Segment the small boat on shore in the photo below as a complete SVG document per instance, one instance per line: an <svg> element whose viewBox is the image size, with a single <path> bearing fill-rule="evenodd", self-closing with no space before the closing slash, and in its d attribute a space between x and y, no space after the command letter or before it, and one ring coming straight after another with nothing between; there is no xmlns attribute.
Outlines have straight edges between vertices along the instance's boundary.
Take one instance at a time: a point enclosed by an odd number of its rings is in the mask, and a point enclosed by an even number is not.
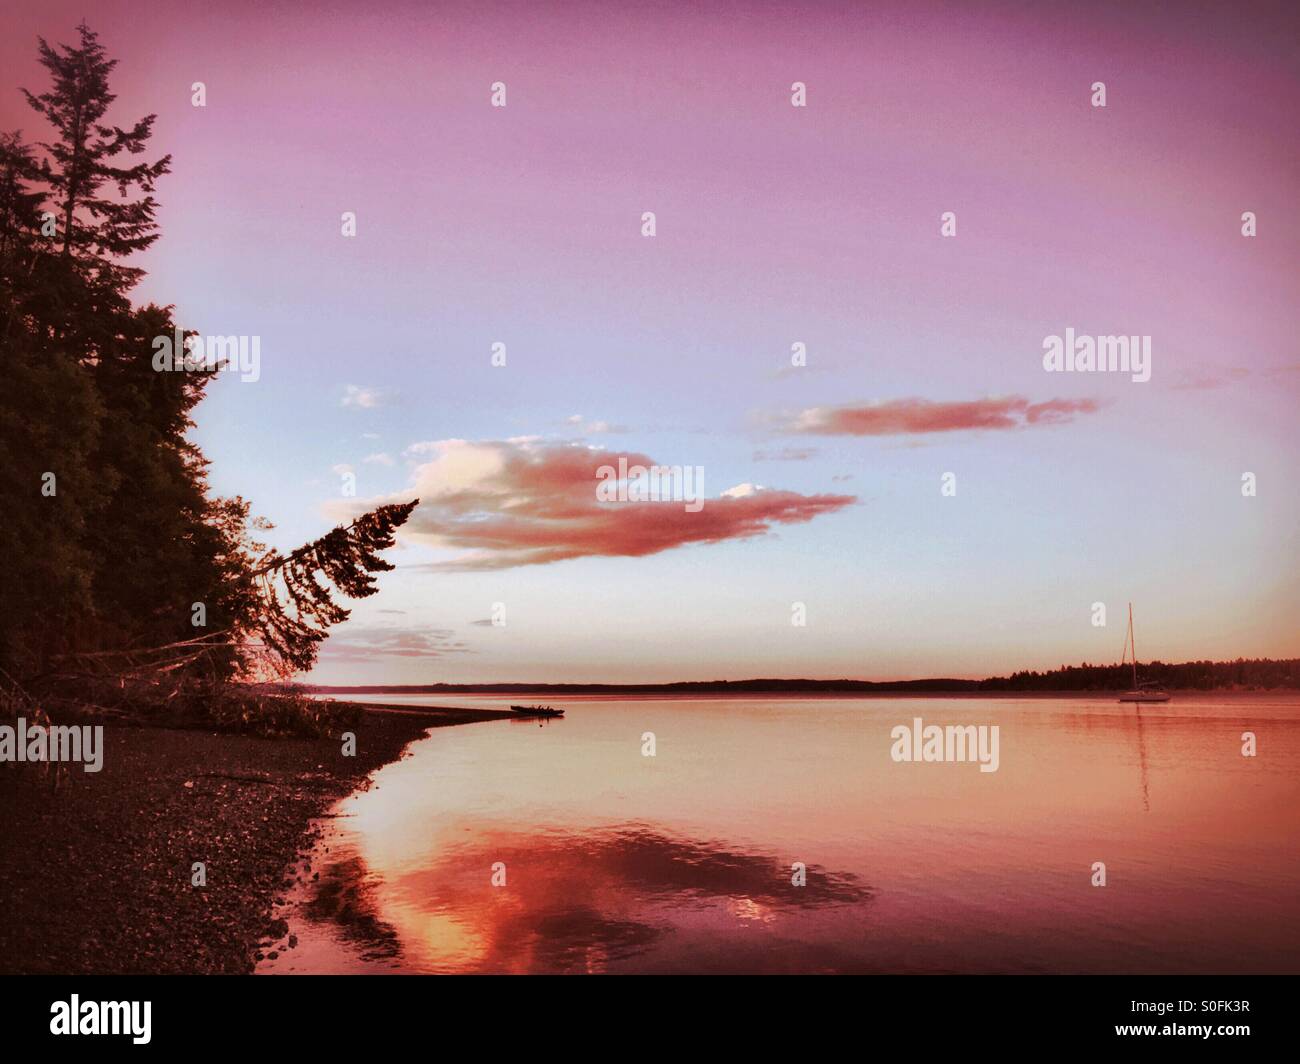
<svg viewBox="0 0 1300 1064"><path fill-rule="evenodd" d="M529 706L511 705L510 710L521 716L536 717L563 717L565 711L548 706Z"/></svg>
<svg viewBox="0 0 1300 1064"><path fill-rule="evenodd" d="M1158 684L1152 681L1138 682L1132 608L1130 602L1129 607L1129 623L1125 646L1121 661L1122 666L1131 648L1132 652L1133 684L1132 689L1122 694L1118 701L1122 703L1162 703L1170 701L1171 695Z"/></svg>

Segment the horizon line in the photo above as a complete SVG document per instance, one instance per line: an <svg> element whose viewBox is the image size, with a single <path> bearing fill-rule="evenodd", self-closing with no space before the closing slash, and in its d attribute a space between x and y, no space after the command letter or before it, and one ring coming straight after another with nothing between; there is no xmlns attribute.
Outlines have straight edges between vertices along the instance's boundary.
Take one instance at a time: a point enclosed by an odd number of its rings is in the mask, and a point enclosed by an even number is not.
<svg viewBox="0 0 1300 1064"><path fill-rule="evenodd" d="M671 688L742 687L761 689L758 685L852 690L947 685L973 688L991 683L1008 682L1021 675L1046 677L1073 672L1101 672L1126 668L1126 664L1099 664L1081 663L1048 670L1022 669L1003 675L976 677L937 676L908 679L870 680L842 677L831 678L797 677L749 677L738 679L683 680L640 682L578 681L556 681L544 682L508 681L453 682L342 684L318 683L304 680L293 681L291 685L323 692L342 691L458 690L473 691L612 690L659 690ZM1182 669L1193 666L1230 666L1242 664L1264 664L1300 667L1300 658L1275 658L1196 659L1180 662L1165 662L1154 658L1145 665L1172 669Z"/></svg>

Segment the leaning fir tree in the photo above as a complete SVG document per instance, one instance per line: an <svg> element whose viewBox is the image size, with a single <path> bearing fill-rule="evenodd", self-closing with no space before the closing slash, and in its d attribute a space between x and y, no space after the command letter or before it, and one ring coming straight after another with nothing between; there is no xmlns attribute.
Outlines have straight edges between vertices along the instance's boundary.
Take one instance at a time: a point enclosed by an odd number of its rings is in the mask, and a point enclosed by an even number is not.
<svg viewBox="0 0 1300 1064"><path fill-rule="evenodd" d="M373 574L395 568L379 556L379 552L393 545L397 529L406 521L419 501L384 505L284 556L272 551L252 571L261 604L260 635L272 660L292 672L310 669L330 626L346 619L350 612L334 601L334 590L350 598L367 598L379 590Z"/></svg>

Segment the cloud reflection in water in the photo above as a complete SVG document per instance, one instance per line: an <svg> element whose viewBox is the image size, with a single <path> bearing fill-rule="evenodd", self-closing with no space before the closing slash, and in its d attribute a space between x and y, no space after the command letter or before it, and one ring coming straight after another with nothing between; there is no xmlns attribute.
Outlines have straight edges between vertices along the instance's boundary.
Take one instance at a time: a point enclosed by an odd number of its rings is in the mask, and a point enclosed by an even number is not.
<svg viewBox="0 0 1300 1064"><path fill-rule="evenodd" d="M804 916L853 908L857 925L872 892L853 876L808 865L805 887L791 884L791 862L768 853L746 851L719 841L677 838L643 824L630 823L576 833L557 831L479 830L470 842L441 848L434 862L401 872L385 887L396 903L393 928L375 915L364 862L354 855L329 864L306 907L307 919L340 921L344 940L362 947L366 959L403 953L403 967L428 971L545 972L602 972L621 960L640 956L639 969L684 970L794 970L806 967L806 958L796 957ZM507 885L493 888L490 869L498 861L506 865ZM755 949L736 950L735 935L749 928Z"/></svg>

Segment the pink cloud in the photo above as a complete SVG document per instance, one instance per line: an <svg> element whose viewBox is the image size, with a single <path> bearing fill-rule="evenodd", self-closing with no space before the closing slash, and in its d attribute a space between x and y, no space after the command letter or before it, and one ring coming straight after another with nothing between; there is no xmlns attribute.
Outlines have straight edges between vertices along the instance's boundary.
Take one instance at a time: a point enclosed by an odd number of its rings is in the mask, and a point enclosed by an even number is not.
<svg viewBox="0 0 1300 1064"><path fill-rule="evenodd" d="M453 630L433 628L412 629L348 627L339 629L338 633L322 646L322 656L332 662L363 663L386 657L430 658L452 653L470 653L463 641L457 639Z"/></svg>
<svg viewBox="0 0 1300 1064"><path fill-rule="evenodd" d="M644 454L616 454L580 444L563 444L524 439L480 442L449 440L417 445L406 453L431 458L414 470L412 486L399 497L422 500L402 532L404 541L467 552L458 558L432 564L429 568L454 571L499 569L586 557L641 557L695 543L712 543L760 536L777 525L802 523L855 503L856 496L822 494L808 496L789 491L753 488L746 492L707 498L694 513L678 501L611 502L597 499L598 469L626 458L629 466L651 467L658 463ZM383 499L358 503L356 509L368 509Z"/></svg>
<svg viewBox="0 0 1300 1064"><path fill-rule="evenodd" d="M1033 404L1023 396L968 401L940 402L916 398L896 400L881 403L807 408L784 420L783 431L801 434L869 436L908 435L967 430L1011 430L1035 425L1056 424L1072 421L1075 415L1095 412L1103 405L1096 399L1055 399Z"/></svg>

